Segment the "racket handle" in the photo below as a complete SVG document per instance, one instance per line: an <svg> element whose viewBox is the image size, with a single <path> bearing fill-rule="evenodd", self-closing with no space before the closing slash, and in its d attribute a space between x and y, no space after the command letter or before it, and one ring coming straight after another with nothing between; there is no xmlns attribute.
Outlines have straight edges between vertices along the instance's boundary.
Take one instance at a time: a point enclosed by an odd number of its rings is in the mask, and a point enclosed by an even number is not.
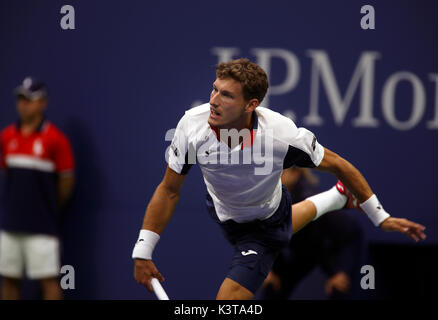
<svg viewBox="0 0 438 320"><path fill-rule="evenodd" d="M152 286L155 294L159 300L169 300L169 299L165 291L161 285L158 279L154 278L152 278L151 283Z"/></svg>

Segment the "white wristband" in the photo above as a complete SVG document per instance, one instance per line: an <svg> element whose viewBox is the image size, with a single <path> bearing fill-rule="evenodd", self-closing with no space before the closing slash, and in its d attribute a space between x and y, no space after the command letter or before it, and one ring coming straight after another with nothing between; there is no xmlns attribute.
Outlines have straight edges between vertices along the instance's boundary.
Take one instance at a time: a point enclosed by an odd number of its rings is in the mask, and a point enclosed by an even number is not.
<svg viewBox="0 0 438 320"><path fill-rule="evenodd" d="M360 206L369 218L373 223L377 227L385 220L390 216L384 209L382 205L380 203L375 194L373 194L369 199L364 202L360 204Z"/></svg>
<svg viewBox="0 0 438 320"><path fill-rule="evenodd" d="M140 258L138 259L152 260L152 254L155 247L160 237L157 233L150 231L151 230L142 229L140 232L139 237L134 247L132 254L133 259Z"/></svg>

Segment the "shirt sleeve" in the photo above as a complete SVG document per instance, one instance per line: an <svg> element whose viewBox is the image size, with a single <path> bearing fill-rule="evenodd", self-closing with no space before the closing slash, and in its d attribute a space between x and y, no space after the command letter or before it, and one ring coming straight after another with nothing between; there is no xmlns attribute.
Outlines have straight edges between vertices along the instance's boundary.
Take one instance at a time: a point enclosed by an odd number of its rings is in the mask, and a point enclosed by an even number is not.
<svg viewBox="0 0 438 320"><path fill-rule="evenodd" d="M74 162L74 158L72 148L70 143L66 136L60 134L55 143L54 160L57 174L68 174L73 172L75 163Z"/></svg>
<svg viewBox="0 0 438 320"><path fill-rule="evenodd" d="M194 149L189 146L188 132L189 124L189 120L187 114L181 118L178 124L176 129L170 146L168 149L167 156L168 166L174 171L179 174L185 175L196 161Z"/></svg>
<svg viewBox="0 0 438 320"><path fill-rule="evenodd" d="M306 167L311 168L319 166L324 156L324 148L318 142L314 134L310 131L304 128L298 128L294 127L296 128L292 128L293 136L289 141L288 150L284 160L283 169L288 168L294 165L301 167Z"/></svg>

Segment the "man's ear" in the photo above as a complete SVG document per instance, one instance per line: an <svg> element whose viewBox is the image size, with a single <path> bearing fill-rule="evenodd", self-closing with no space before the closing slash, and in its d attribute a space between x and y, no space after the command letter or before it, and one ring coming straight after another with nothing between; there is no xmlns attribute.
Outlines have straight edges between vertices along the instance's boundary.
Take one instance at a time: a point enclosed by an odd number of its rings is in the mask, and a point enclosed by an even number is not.
<svg viewBox="0 0 438 320"><path fill-rule="evenodd" d="M245 111L247 112L251 112L255 110L255 109L259 104L259 103L258 99L254 98L250 100L249 101L245 107Z"/></svg>
<svg viewBox="0 0 438 320"><path fill-rule="evenodd" d="M47 108L48 102L46 98L44 100L43 98L40 102L40 103L42 110L45 110Z"/></svg>

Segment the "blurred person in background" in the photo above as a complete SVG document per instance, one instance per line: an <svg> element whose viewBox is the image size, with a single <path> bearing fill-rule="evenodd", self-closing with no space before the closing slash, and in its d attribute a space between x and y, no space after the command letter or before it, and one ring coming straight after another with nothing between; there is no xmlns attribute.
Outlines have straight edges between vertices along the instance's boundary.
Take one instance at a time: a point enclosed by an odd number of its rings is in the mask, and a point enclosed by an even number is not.
<svg viewBox="0 0 438 320"><path fill-rule="evenodd" d="M28 76L15 90L19 120L2 130L0 136L0 164L3 172L4 194L0 236L0 273L2 277L1 292L1 299L20 299L20 282L25 268L27 277L40 283L44 299L63 299L63 294L58 280L60 269L60 251L59 226L60 214L66 206L74 188L74 161L70 142L62 132L45 118L44 113L48 103L47 86L42 82Z"/></svg>
<svg viewBox="0 0 438 320"><path fill-rule="evenodd" d="M363 231L361 226L350 214L340 211L331 212L312 222L293 236L287 248L283 249L274 263L271 271L265 281L259 297L261 299L288 299L303 279L319 266L328 278L325 284L325 293L329 299L352 299L354 292L353 284L357 282L351 280L357 278L364 253L365 244ZM319 192L318 181L309 169L292 167L283 171L282 182L291 194L293 203L299 202Z"/></svg>

